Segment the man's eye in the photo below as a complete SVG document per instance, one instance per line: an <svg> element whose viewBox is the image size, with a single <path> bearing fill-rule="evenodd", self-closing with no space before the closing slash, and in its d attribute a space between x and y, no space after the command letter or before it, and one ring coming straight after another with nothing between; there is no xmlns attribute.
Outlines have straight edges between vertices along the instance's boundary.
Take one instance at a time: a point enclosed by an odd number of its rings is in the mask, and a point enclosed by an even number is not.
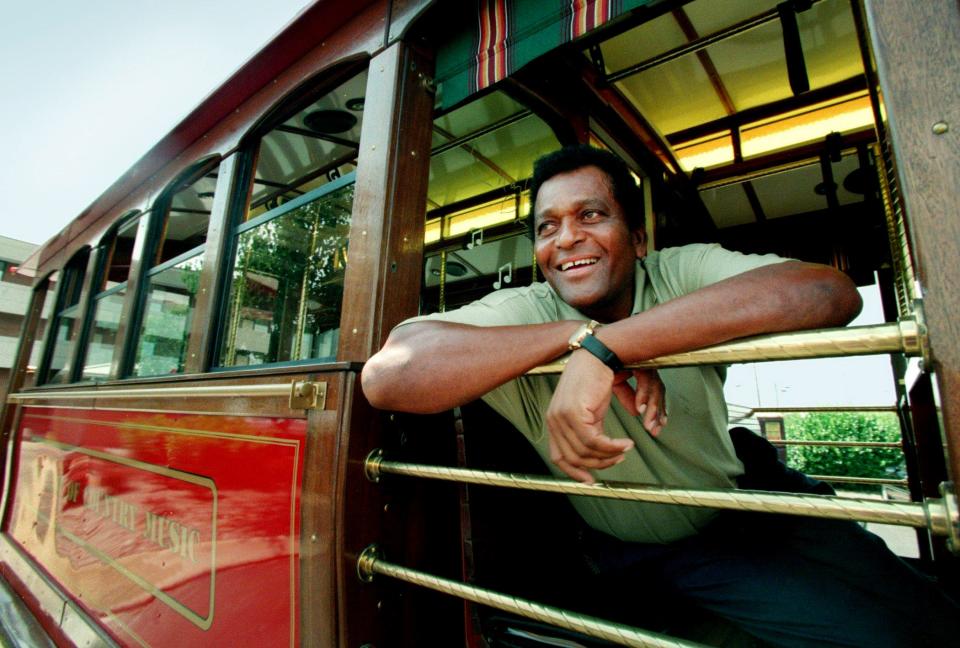
<svg viewBox="0 0 960 648"><path fill-rule="evenodd" d="M602 213L596 210L588 210L583 212L581 216L583 220L595 220L601 217Z"/></svg>
<svg viewBox="0 0 960 648"><path fill-rule="evenodd" d="M556 228L555 223L549 221L545 221L537 225L536 231L538 236L544 236L548 235L553 232Z"/></svg>

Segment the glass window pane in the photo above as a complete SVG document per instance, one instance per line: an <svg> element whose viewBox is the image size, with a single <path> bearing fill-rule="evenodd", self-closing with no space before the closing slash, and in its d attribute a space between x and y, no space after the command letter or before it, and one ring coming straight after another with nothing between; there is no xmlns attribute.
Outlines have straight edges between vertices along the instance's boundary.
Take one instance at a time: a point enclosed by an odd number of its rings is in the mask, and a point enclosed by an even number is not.
<svg viewBox="0 0 960 648"><path fill-rule="evenodd" d="M113 355L121 312L126 292L125 288L100 298L95 302L93 319L81 379L86 380L104 379L108 377Z"/></svg>
<svg viewBox="0 0 960 648"><path fill-rule="evenodd" d="M300 206L240 234L233 278L227 332L221 354L221 365L236 366L311 359L333 359L336 355L350 219L354 189L350 184Z"/></svg>
<svg viewBox="0 0 960 648"><path fill-rule="evenodd" d="M66 370L79 328L76 324L79 307L75 305L62 311L57 318L57 327L47 375L47 383L63 383L68 382L68 374Z"/></svg>
<svg viewBox="0 0 960 648"><path fill-rule="evenodd" d="M41 352L49 323L57 290L57 283L60 272L53 272L47 280L47 289L41 307L41 317L35 332L22 388L28 388L37 384L37 371L41 361Z"/></svg>
<svg viewBox="0 0 960 648"><path fill-rule="evenodd" d="M181 373L184 369L192 319L202 266L202 253L150 276L145 303L145 307L133 371L134 376L148 376Z"/></svg>
<svg viewBox="0 0 960 648"><path fill-rule="evenodd" d="M133 248L139 223L139 218L134 218L120 228L113 242L107 269L101 290L107 290L127 281L129 274Z"/></svg>
<svg viewBox="0 0 960 648"><path fill-rule="evenodd" d="M205 243L216 182L216 174L209 173L180 189L173 195L167 215L156 265L162 264L200 246Z"/></svg>
<svg viewBox="0 0 960 648"><path fill-rule="evenodd" d="M55 314L51 326L56 334L51 341L52 348L46 349L45 354L49 362L45 376L45 383L60 383L69 382L69 374L73 373L69 366L75 341L79 332L79 323L77 319L79 312L79 303L84 281L85 271L89 255L89 249L83 249L72 257L62 272L62 284L55 308Z"/></svg>
<svg viewBox="0 0 960 648"><path fill-rule="evenodd" d="M365 71L348 80L291 116L262 137L256 158L257 162L248 209L243 220L248 221L339 178L355 169L363 116L363 102L367 75Z"/></svg>

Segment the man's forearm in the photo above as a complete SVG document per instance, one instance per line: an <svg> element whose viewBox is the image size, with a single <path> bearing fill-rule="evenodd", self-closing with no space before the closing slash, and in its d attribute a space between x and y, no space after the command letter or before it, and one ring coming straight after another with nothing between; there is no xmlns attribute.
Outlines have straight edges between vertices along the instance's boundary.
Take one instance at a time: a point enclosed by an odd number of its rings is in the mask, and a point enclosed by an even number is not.
<svg viewBox="0 0 960 648"><path fill-rule="evenodd" d="M365 395L372 404L383 409L421 413L438 412L474 400L494 388L542 364L549 362L567 351L567 339L581 323L573 321L563 321L523 326L483 327L432 321L412 323L395 329L382 349L367 362L362 373L362 383Z"/></svg>
<svg viewBox="0 0 960 648"><path fill-rule="evenodd" d="M692 350L751 335L844 325L857 315L862 304L853 282L840 272L826 266L791 261L752 270L659 305L635 316L599 329L597 336L627 364L669 354Z"/></svg>

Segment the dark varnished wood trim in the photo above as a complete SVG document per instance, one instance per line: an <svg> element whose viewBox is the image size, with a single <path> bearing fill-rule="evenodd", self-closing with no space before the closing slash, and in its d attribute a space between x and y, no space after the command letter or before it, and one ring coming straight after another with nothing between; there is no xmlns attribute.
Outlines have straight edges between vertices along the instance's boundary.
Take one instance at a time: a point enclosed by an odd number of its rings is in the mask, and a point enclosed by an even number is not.
<svg viewBox="0 0 960 648"><path fill-rule="evenodd" d="M433 97L428 84L433 66L403 43L396 43L372 60L368 72L365 115L362 129L349 246L349 258L344 283L344 297L338 360L363 361L380 348L392 327L404 319L417 313L421 277L423 238L429 165Z"/></svg>
<svg viewBox="0 0 960 648"><path fill-rule="evenodd" d="M131 263L127 281L127 286L116 336L116 340L109 375L112 380L125 376L129 371L128 358L133 355L133 350L127 351L135 342L138 331L138 322L134 316L142 288L144 271L149 268L149 260L144 258L146 254L146 246L149 233L156 229L155 220L165 215L152 208L143 214L139 221L131 258Z"/></svg>
<svg viewBox="0 0 960 648"><path fill-rule="evenodd" d="M866 13L884 101L887 111L889 131L897 162L897 173L914 246L918 276L924 287L924 307L947 440L950 473L956 487L960 487L960 318L960 287L952 271L960 254L960 221L957 217L957 189L960 185L960 105L955 96L960 81L960 46L956 37L960 30L960 7L954 2L897 3L867 0Z"/></svg>
<svg viewBox="0 0 960 648"><path fill-rule="evenodd" d="M237 190L237 179L238 157L236 153L220 161L214 196L203 255L203 262L195 305L195 315L192 322L185 366L185 373L199 373L206 369L212 356L212 348L216 335L210 324L214 319L211 315L217 302L218 271L228 260L225 255L229 246L230 210L231 198ZM199 313L207 316L198 317Z"/></svg>
<svg viewBox="0 0 960 648"><path fill-rule="evenodd" d="M338 633L337 523L336 492L341 487L339 467L343 451L341 429L352 398L352 385L351 374L344 372L312 377L327 380L335 387L336 400L329 399L327 409L310 411L308 415L308 426L301 508L300 573L300 636L302 646L331 646Z"/></svg>

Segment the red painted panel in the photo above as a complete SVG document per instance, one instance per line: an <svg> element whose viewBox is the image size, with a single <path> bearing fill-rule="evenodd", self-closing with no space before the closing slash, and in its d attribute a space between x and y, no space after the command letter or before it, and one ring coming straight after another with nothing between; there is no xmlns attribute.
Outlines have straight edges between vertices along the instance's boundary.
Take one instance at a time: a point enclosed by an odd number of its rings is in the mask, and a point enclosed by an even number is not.
<svg viewBox="0 0 960 648"><path fill-rule="evenodd" d="M128 645L174 645L287 646L297 644L298 614L297 610L300 501L306 422L301 419L83 410L27 407L21 422L21 440L7 532L120 641Z"/></svg>

